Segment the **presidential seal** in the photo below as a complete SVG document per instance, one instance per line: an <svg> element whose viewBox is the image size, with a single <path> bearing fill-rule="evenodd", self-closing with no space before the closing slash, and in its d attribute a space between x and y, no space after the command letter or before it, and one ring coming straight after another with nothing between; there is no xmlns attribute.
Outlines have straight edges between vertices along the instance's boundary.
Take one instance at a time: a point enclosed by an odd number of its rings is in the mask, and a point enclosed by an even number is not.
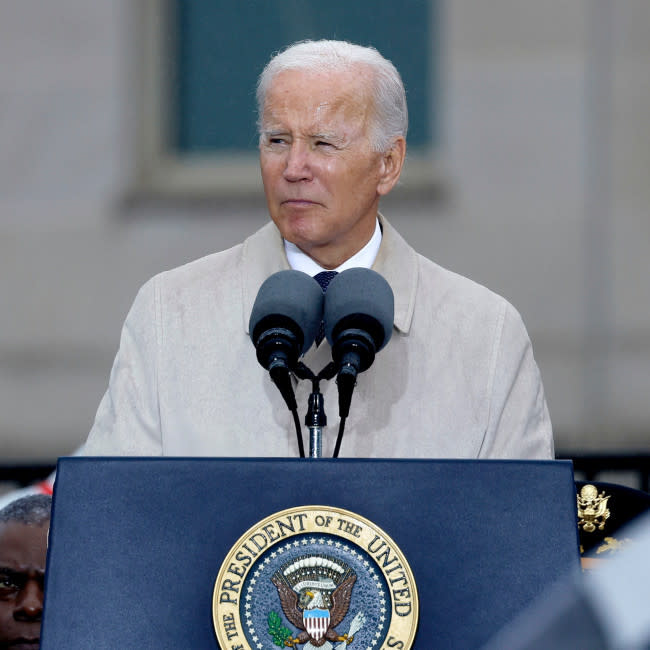
<svg viewBox="0 0 650 650"><path fill-rule="evenodd" d="M215 583L213 595L213 619L216 635L222 650L257 650L285 648L332 650L357 650L408 649L412 647L418 621L418 597L413 575L401 551L390 537L367 519L348 511L326 506L306 506L290 509L271 515L248 530L234 545L222 564Z"/></svg>

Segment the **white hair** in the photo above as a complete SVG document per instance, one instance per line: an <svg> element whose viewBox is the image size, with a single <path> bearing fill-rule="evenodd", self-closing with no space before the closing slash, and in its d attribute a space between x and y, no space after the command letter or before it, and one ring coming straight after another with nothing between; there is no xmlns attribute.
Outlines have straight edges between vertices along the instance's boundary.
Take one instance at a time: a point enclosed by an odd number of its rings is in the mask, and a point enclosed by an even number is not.
<svg viewBox="0 0 650 650"><path fill-rule="evenodd" d="M306 40L294 44L274 56L265 67L259 77L257 88L258 128L261 135L263 128L262 123L266 96L275 75L286 70L328 71L347 70L356 65L364 65L370 68L373 73L369 80L371 85L370 89L374 102L374 116L370 134L371 144L374 150L380 152L388 152L397 136L406 137L408 126L408 115L405 91L401 76L393 64L382 56L375 48L362 46L345 41L329 40Z"/></svg>

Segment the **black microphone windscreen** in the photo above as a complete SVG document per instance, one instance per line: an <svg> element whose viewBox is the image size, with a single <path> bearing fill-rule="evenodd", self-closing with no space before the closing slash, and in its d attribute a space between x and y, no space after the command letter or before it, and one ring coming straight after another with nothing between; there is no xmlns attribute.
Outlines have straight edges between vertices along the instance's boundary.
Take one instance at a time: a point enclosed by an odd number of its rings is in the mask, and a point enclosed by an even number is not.
<svg viewBox="0 0 650 650"><path fill-rule="evenodd" d="M301 352L303 354L309 349L317 336L323 313L323 292L317 281L307 274L296 270L284 270L275 273L267 278L260 287L252 310L249 325L249 332L254 344L256 344L254 337L258 325L263 319L272 324L274 316L279 316L283 319L287 318L297 324L304 336Z"/></svg>
<svg viewBox="0 0 650 650"><path fill-rule="evenodd" d="M378 273L369 269L361 268L351 268L340 273L332 279L327 289L324 311L325 335L332 346L334 341L333 333L336 327L344 317L348 322L353 316L369 317L377 323L383 335L380 340L375 340L376 351L382 349L391 338L394 315L394 298L392 290L387 281Z"/></svg>

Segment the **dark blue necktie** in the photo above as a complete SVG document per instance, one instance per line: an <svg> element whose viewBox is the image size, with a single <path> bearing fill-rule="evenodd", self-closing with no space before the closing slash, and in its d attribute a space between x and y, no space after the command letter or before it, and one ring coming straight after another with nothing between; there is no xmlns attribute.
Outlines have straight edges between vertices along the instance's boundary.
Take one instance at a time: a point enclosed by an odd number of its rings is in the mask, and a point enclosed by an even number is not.
<svg viewBox="0 0 650 650"><path fill-rule="evenodd" d="M323 271L315 275L314 278L319 284L324 292L326 292L328 286L331 280L337 275L337 271Z"/></svg>
<svg viewBox="0 0 650 650"><path fill-rule="evenodd" d="M315 275L314 278L318 283L321 287L324 293L325 293L329 284L333 278L337 275L337 271L323 271ZM320 345L324 337L324 323L325 322L321 321L318 333L316 337L316 346Z"/></svg>

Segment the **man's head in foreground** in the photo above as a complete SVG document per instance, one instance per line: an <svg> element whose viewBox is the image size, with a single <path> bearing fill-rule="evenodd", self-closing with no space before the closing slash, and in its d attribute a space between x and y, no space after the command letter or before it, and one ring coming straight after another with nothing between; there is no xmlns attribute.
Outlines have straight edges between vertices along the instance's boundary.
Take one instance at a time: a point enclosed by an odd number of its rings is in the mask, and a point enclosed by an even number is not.
<svg viewBox="0 0 650 650"><path fill-rule="evenodd" d="M389 193L398 181L405 157L408 120L405 92L401 78L394 66L374 49L339 41L306 41L294 45L272 58L260 76L257 92L260 140L259 146L262 177L270 216L285 239L295 244L324 268L334 269L362 248L373 236L380 198Z"/></svg>
<svg viewBox="0 0 650 650"><path fill-rule="evenodd" d="M43 592L47 545L51 506L51 497L44 495L32 495L14 501L0 511L0 649L23 650L34 650L40 646L40 633L43 604Z"/></svg>

